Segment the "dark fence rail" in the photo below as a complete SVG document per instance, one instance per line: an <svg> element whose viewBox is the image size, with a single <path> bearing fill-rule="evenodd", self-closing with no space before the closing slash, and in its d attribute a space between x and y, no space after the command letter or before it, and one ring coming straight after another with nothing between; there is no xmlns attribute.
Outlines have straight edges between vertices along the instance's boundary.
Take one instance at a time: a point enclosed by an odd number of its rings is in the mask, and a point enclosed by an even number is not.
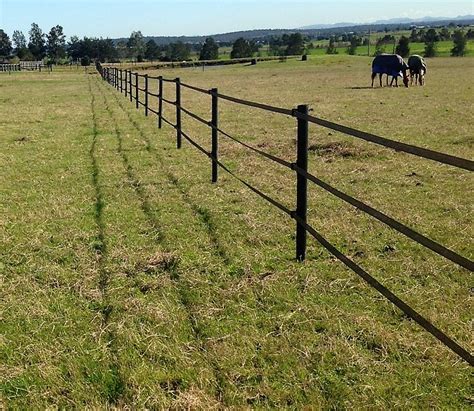
<svg viewBox="0 0 474 411"><path fill-rule="evenodd" d="M474 161L396 141L337 124L308 114L308 106L301 105L293 109L282 108L245 100L219 93L217 89L208 90L180 82L180 78L172 79L143 75L114 67L104 67L98 64L97 69L103 79L120 91L131 101L135 100L136 108L144 106L146 116L150 112L158 116L158 127L161 128L164 121L176 130L176 146L180 149L183 138L211 160L211 182L218 182L218 169L220 168L238 180L248 188L287 215L296 222L296 259L304 262L306 255L307 232L311 235L320 245L422 327L472 366L474 365L474 358L470 353L419 313L403 301L357 264L341 252L307 223L307 199L308 181L374 218L419 244L469 271L474 271L474 262L359 200L337 189L308 172L308 130L311 123L391 149L468 171L474 171ZM295 118L297 123L297 146L296 161L292 163L256 148L223 131L219 125L219 99ZM219 136L227 138L279 165L296 173L296 210L291 210L276 200L270 197L238 176L219 160L218 150ZM182 105L181 94L182 87L210 96L212 118L208 121ZM211 152L201 146L182 130L181 123L182 113L209 127L211 132ZM166 119L163 114L163 103L171 105L176 109L176 125ZM164 97L163 82L175 83L176 87L174 101ZM149 95L158 99L158 111L148 108ZM157 85L153 87L156 93L150 92L150 80L157 80ZM144 88L139 88L139 77L145 78ZM144 95L144 101L140 100L139 91Z"/></svg>

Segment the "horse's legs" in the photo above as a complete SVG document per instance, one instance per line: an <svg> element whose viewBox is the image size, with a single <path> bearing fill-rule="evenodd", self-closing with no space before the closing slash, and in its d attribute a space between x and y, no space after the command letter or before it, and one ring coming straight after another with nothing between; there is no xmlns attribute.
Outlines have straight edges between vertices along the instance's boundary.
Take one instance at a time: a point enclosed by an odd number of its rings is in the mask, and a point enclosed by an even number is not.
<svg viewBox="0 0 474 411"><path fill-rule="evenodd" d="M371 87L373 88L374 86L374 80L376 76L376 73L372 73L371 77L372 83Z"/></svg>
<svg viewBox="0 0 474 411"><path fill-rule="evenodd" d="M382 76L384 75L380 74L379 73L379 77L380 87L383 87L382 82Z"/></svg>

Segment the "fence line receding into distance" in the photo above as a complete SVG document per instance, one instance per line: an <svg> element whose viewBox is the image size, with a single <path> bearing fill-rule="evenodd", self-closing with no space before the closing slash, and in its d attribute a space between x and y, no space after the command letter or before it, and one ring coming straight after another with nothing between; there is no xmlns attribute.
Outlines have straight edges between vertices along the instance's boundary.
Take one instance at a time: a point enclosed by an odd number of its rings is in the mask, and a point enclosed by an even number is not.
<svg viewBox="0 0 474 411"><path fill-rule="evenodd" d="M230 174L248 188L287 215L296 222L296 260L305 261L307 233L314 237L319 244L433 336L471 365L474 366L474 358L468 351L402 300L361 267L331 244L313 227L307 223L307 199L308 181L316 185L409 238L419 244L469 271L474 271L474 262L359 200L341 191L308 172L308 130L311 123L392 149L468 171L474 171L474 162L470 160L396 141L334 123L308 114L308 105L301 105L292 109L281 108L245 100L219 93L216 88L209 90L181 82L179 78L167 79L161 76L155 77L113 67L107 67L97 64L97 68L102 78L135 103L136 109L143 105L145 115L156 114L159 129L164 122L176 130L176 147L181 148L183 138L211 160L211 182L217 182L219 168ZM220 99L247 106L295 118L297 123L297 146L296 161L292 163L263 151L244 142L222 130L219 125L218 107ZM218 144L220 135L230 139L244 147L296 173L296 210L291 210L242 179L218 159ZM182 106L181 95L182 87L211 96L211 121L205 119ZM182 130L181 117L182 113L209 127L211 132L211 151L206 150ZM174 101L164 97L163 83L174 83L176 87ZM164 117L164 103L173 106L176 112L176 125ZM158 98L158 111L149 107L149 96ZM139 78L144 78L144 88L139 88ZM144 93L145 99L141 102L139 92ZM152 88L152 80L158 81Z"/></svg>

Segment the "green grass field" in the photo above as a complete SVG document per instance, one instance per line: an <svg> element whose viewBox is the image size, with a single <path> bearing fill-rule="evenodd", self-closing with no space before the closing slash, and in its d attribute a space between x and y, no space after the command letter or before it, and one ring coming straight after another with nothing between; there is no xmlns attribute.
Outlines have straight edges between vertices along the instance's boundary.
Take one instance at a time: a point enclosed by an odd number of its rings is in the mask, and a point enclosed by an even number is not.
<svg viewBox="0 0 474 411"><path fill-rule="evenodd" d="M175 131L167 126L158 131L155 117L146 118L127 99L100 79L94 71L66 70L49 73L19 73L0 75L0 139L2 202L0 264L0 407L7 409L79 408L257 408L372 409L401 408L468 409L472 408L471 368L310 240L305 264L294 262L294 223L222 171L217 185L210 184L210 161L184 141L182 150L175 149ZM425 87L369 89L371 58L338 55L279 63L149 72L207 88L218 87L221 93L288 108L309 103L317 116L397 140L472 159L474 60L467 58L430 58ZM472 174L359 141L319 127L310 127L310 171L325 181L383 211L472 260ZM472 349L472 283L470 273L403 237L314 186L309 185L309 222L335 245L466 348ZM295 120L220 101L220 128L255 146L291 161L295 160ZM220 137L220 159L242 177L293 209L295 175ZM183 89L182 106L210 118L210 97ZM209 148L210 130L183 115L183 130ZM166 85L164 96L174 100L173 84ZM174 122L174 110L167 105L164 115Z"/></svg>
<svg viewBox="0 0 474 411"><path fill-rule="evenodd" d="M453 41L440 41L436 43L436 52L437 57L449 57L451 53L451 49L453 48ZM425 44L420 42L414 42L409 44L410 50L410 54L415 54L424 55ZM329 42L318 42L321 47L310 50L309 54L321 56L326 54L326 49ZM367 56L368 52L368 46L359 46L356 50L356 55L363 56ZM474 56L474 41L470 40L467 44L467 49L466 56ZM382 46L383 52L389 53L393 53L393 44ZM339 54L347 54L347 47L340 47L337 49ZM373 55L376 49L375 43L370 45L370 54Z"/></svg>

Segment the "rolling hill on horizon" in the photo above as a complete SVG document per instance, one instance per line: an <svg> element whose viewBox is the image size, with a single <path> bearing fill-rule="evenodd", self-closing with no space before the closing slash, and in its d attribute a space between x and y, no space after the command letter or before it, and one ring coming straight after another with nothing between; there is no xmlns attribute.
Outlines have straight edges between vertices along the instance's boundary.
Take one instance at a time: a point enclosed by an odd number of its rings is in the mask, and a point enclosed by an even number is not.
<svg viewBox="0 0 474 411"><path fill-rule="evenodd" d="M310 37L321 36L319 35L328 36L336 34L351 32L362 32L383 30L387 27L389 30L402 29L409 29L411 25L415 24L429 26L447 25L451 23L462 25L469 25L474 24L474 15L466 15L452 18L438 17L427 17L419 19L399 18L395 18L388 20L380 20L370 23L338 23L326 25L322 24L290 29L274 28L246 30L224 33L190 36L145 36L146 41L152 39L159 45L165 45L179 41L190 44L194 44L203 43L206 38L212 37L216 41L220 43L231 43L241 37L248 40L267 41L272 37L299 32ZM116 42L129 40L122 37L113 40Z"/></svg>

